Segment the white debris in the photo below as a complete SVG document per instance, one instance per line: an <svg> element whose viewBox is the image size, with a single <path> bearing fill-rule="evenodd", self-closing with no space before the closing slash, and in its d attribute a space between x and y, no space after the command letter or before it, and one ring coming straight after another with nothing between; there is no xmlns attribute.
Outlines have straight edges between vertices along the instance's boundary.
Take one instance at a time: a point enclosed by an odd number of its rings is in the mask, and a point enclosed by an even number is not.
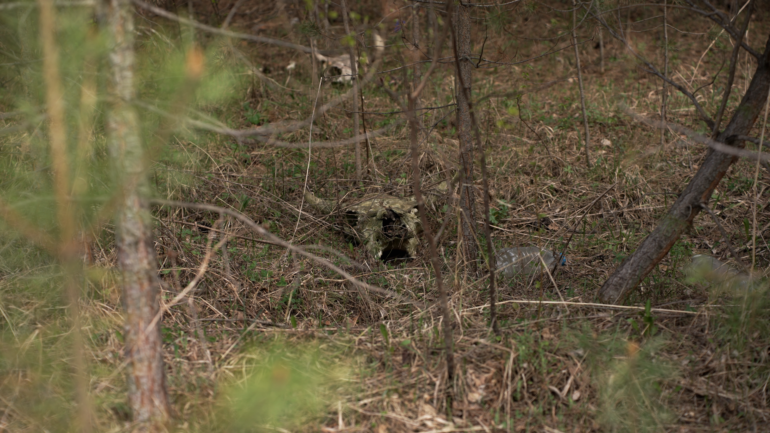
<svg viewBox="0 0 770 433"><path fill-rule="evenodd" d="M606 147L610 147L612 146L612 142L609 140L605 138L601 140L601 145Z"/></svg>
<svg viewBox="0 0 770 433"><path fill-rule="evenodd" d="M384 40L378 33L374 32L373 34L374 44L375 50L379 53L383 52L385 47L385 43Z"/></svg>
<svg viewBox="0 0 770 433"><path fill-rule="evenodd" d="M295 69L296 67L296 63L295 61L291 61L286 67L287 72L288 71L291 71Z"/></svg>

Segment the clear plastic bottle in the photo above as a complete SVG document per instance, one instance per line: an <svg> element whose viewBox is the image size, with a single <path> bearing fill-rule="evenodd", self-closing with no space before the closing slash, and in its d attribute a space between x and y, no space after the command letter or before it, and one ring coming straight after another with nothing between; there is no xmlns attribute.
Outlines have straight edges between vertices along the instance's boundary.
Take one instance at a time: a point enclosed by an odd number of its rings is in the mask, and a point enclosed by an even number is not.
<svg viewBox="0 0 770 433"><path fill-rule="evenodd" d="M711 256L697 254L692 256L692 261L690 265L686 267L685 271L693 281L704 281L711 284L722 285L739 289L749 289L751 281L750 277L744 273L738 271L729 265Z"/></svg>
<svg viewBox="0 0 770 433"><path fill-rule="evenodd" d="M496 261L497 271L502 273L504 277L512 278L519 274L526 275L530 275L540 272L543 268L542 263L544 262L549 269L553 266L560 254L547 250L536 247L513 247L499 250L496 255ZM561 257L560 265L566 265L566 257ZM539 254L542 258L542 262L538 256Z"/></svg>

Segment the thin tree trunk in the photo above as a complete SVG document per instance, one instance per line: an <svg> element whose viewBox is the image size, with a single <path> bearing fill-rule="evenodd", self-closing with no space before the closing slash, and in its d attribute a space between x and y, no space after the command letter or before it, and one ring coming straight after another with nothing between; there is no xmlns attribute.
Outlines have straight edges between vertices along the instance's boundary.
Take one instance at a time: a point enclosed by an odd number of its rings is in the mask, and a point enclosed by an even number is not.
<svg viewBox="0 0 770 433"><path fill-rule="evenodd" d="M315 54L318 50L317 45L313 36L309 37L309 42L312 52L311 57L312 88L313 89L309 89L308 96L313 100L316 96L317 89L319 89L319 80L321 80L319 68L318 61Z"/></svg>
<svg viewBox="0 0 770 433"><path fill-rule="evenodd" d="M359 101L358 95L359 89L357 69L355 44L357 40L356 36L351 34L347 5L345 0L341 0L343 18L346 34L353 37L353 44L348 47L348 51L350 58L350 63L351 67L353 91L354 95L352 98L353 112L353 137L358 137L360 126ZM361 145L361 140L355 141L355 153L356 181L361 182L363 178L362 158Z"/></svg>
<svg viewBox="0 0 770 433"><path fill-rule="evenodd" d="M412 35L413 55L412 59L413 65L413 81L415 89L419 85L422 79L420 62L421 58L420 43L420 21L417 6L418 8L419 3L414 2L411 7L412 29ZM418 95L415 102L415 110L419 110L421 107L420 100Z"/></svg>
<svg viewBox="0 0 770 433"><path fill-rule="evenodd" d="M656 228L618 268L609 278L600 289L599 296L604 303L621 303L641 282L665 256L684 230L690 225L702 208L700 203L708 203L712 193L737 157L715 151L710 149L702 165L680 196L660 222ZM748 136L766 102L770 85L770 37L769 37L748 90L725 130L718 135L716 140L739 148L744 147L745 141L736 139L738 135Z"/></svg>
<svg viewBox="0 0 770 433"><path fill-rule="evenodd" d="M125 336L125 351L128 367L129 402L136 422L153 425L166 419L169 413L169 404L166 390L159 323L149 327L159 310L159 281L157 277L156 253L152 240L149 208L145 197L147 186L144 175L142 143L139 134L138 116L131 103L135 96L133 77L134 61L134 32L133 11L130 0L106 0L112 48L110 57L113 104L108 118L109 148L118 176L118 184L122 190L122 206L117 216L117 238L118 266L122 274L123 302L126 313Z"/></svg>
<svg viewBox="0 0 770 433"><path fill-rule="evenodd" d="M328 34L330 30L329 13L330 0L325 0L324 3L324 16L323 20L324 28L325 33Z"/></svg>
<svg viewBox="0 0 770 433"><path fill-rule="evenodd" d="M458 2L454 19L454 32L455 52L457 59L456 77L457 125L460 150L459 154L461 174L461 187L460 208L465 217L461 219L462 235L465 257L468 262L471 274L476 274L477 268L478 251L474 236L475 230L473 222L475 221L473 179L473 144L471 133L470 101L472 84L472 69L470 31L470 7Z"/></svg>
<svg viewBox="0 0 770 433"><path fill-rule="evenodd" d="M419 96L419 92L415 95L414 85L412 91L407 94L407 110L411 156L412 179L413 191L418 207L418 212L428 246L429 258L435 274L439 306L442 317L442 329L445 347L445 359L447 367L447 379L445 383L445 400L448 419L452 419L454 368L452 317L449 307L449 303L443 281L441 270L442 265L436 244L437 239L433 235L427 214L421 188L421 175L419 167L419 147L418 136L420 128L416 110L416 101Z"/></svg>
<svg viewBox="0 0 770 433"><path fill-rule="evenodd" d="M726 107L727 107L734 83L735 73L738 67L739 59L739 53L741 49L741 44L748 29L748 27L753 11L753 2L749 7L745 21L740 33L739 38L734 47L731 55L730 64L730 68L724 94L715 119L711 137L717 137L721 123Z"/></svg>
<svg viewBox="0 0 770 433"><path fill-rule="evenodd" d="M588 168L591 169L591 164L589 150L590 134L585 103L585 98L579 53L577 42L576 31L577 20L576 22L577 6L577 1L573 0L573 21L572 38L576 59L576 64L581 104L584 124L585 138L585 149L586 163Z"/></svg>
<svg viewBox="0 0 770 433"><path fill-rule="evenodd" d="M48 135L53 169L59 238L60 259L64 273L65 286L72 326L72 366L74 370L75 387L78 410L77 427L79 431L87 433L92 431L87 363L84 353L80 319L79 300L82 283L83 262L79 260L77 248L81 243L76 241L77 224L70 197L71 189L69 156L67 149L67 133L65 116L64 93L61 84L59 61L59 49L56 42L56 12L53 0L38 0L40 25L40 35L43 51L43 66L46 97L46 110L49 118Z"/></svg>
<svg viewBox="0 0 770 433"><path fill-rule="evenodd" d="M599 31L599 35L600 55L600 68L601 74L604 74L605 70L604 53L603 30L603 29L600 25Z"/></svg>
<svg viewBox="0 0 770 433"><path fill-rule="evenodd" d="M488 263L490 307L490 327L496 335L500 333L496 315L496 272L497 268L495 250L491 234L490 207L490 198L489 179L486 158L483 146L479 139L479 145L480 163L482 175L483 189L483 198L485 218L484 219L484 232L487 245ZM478 133L478 123L476 123L476 128L477 138L479 138Z"/></svg>
<svg viewBox="0 0 770 433"><path fill-rule="evenodd" d="M432 46L436 47L437 43L436 38L440 37L439 36L438 31L438 23L435 11L434 0L429 0L428 13L428 32L429 36Z"/></svg>

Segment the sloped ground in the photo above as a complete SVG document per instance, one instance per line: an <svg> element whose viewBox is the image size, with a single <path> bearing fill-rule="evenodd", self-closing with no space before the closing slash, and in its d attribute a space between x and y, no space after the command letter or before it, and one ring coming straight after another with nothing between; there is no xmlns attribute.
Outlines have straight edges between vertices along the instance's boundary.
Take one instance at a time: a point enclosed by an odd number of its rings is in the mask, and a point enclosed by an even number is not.
<svg viewBox="0 0 770 433"><path fill-rule="evenodd" d="M605 33L605 65L602 73L594 26L586 21L579 38L594 38L580 45L591 134L591 169L586 168L579 95L572 47L517 65L491 65L474 70L474 97L499 94L476 107L490 171L495 246L535 245L566 252L568 265L549 278L508 282L498 289L500 337L489 334L488 280L467 275L456 253L457 221L454 209L438 204L431 211L434 233L448 220L439 240L443 278L450 291L456 365L453 383L447 383L434 274L425 257L381 264L335 229L336 219L310 210L301 199L305 181L319 197L349 198L382 191L399 196L410 196L408 143L404 125L369 143L366 180L355 183L352 148L314 149L309 160L305 149L282 149L210 135L175 145L204 162L188 167L168 166L157 171L185 177L187 186L168 191L172 198L216 204L240 210L273 233L322 255L363 281L401 296L361 291L330 270L264 242L240 224L199 211L157 209L157 240L167 301L195 276L210 240L224 232L236 233L223 252L215 254L193 300L199 332L186 303L172 307L163 320L170 389L179 421L173 430L248 430L248 402L265 406L264 396L231 394L252 367L267 366L262 390L292 390L287 400L296 403L308 391L322 397L321 403L273 424L294 431L762 431L768 419L768 296L761 290L738 298L730 291L687 280L682 269L693 253L708 254L734 262L714 220L704 213L624 307L591 304L601 283L650 230L694 174L706 147L668 133L662 146L659 132L638 124L617 110L618 101L647 116L659 115L661 83L643 72L627 51ZM309 116L316 93L309 89L311 63L306 55L239 42L235 44L268 79L252 76L248 91L233 105L205 109L234 128ZM127 429L122 379L119 292L110 273L104 273L84 306L93 332L89 342L99 431ZM756 269L764 273L770 258L764 234L770 221L767 205L767 173L746 160L733 166L710 202L744 264L751 263L751 237L756 209ZM476 28L473 53L511 63L566 46L572 17L533 3L504 14L489 12L489 23L503 23L506 30ZM707 51L717 32L705 21L671 11L669 19L680 32L672 36L671 76L695 89L719 78L697 94L709 112L716 112L727 76L722 63L732 48L724 36ZM422 147L421 164L428 189L453 175L458 159L451 106L451 63L439 66L422 98L426 109L422 124L432 132ZM296 4L242 6L231 27L308 44L290 17L306 18ZM660 20L652 9L627 16L636 21L632 45L655 60L660 60ZM365 124L369 131L396 122L398 116L386 93L371 85L364 90ZM343 139L352 135L349 104L325 114L314 127L314 141ZM385 70L392 70L411 55L389 20ZM671 91L668 119L700 130L688 100ZM5 421L12 431L35 430L33 420L4 399ZM757 48L770 30L770 14L759 11L750 30L750 43ZM114 264L114 252L108 242L94 249L95 269ZM14 304L30 314L12 316L14 328L28 326L36 310L33 300ZM743 55L736 77L735 105L751 77ZM397 91L405 89L401 70L382 73L383 81ZM5 387L25 397L24 380L21 376L6 380ZM306 377L334 378L333 367L346 367L345 379L316 383ZM345 90L323 85L319 99L327 101ZM281 140L306 143L308 132L281 136ZM454 389L451 424L447 420L446 391ZM308 387L282 388L291 375ZM378 14L378 5L363 5L361 15ZM313 347L309 360L290 349ZM221 62L239 61L224 47ZM215 24L209 5L195 5ZM232 5L222 2L217 9L223 17ZM342 35L341 23L332 21L332 31ZM293 60L298 67L290 72L284 68ZM475 218L482 221L480 197Z"/></svg>

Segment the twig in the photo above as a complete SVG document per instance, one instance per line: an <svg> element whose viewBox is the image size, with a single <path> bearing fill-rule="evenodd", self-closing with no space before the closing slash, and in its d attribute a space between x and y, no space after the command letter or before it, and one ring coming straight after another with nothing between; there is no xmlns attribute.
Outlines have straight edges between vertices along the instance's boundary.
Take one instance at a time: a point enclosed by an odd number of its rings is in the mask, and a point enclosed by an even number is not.
<svg viewBox="0 0 770 433"><path fill-rule="evenodd" d="M730 60L730 67L727 84L726 85L723 98L714 121L714 126L712 129L712 137L716 138L719 133L719 129L723 115L727 106L732 89L736 70L738 62L738 56L741 44L747 31L748 27L753 11L753 1L750 0L746 3L752 5L749 9L738 40L733 49Z"/></svg>
<svg viewBox="0 0 770 433"><path fill-rule="evenodd" d="M236 340L225 352L221 357L222 360L226 359L228 354L229 354L242 339L243 337L251 331L258 325L268 325L277 327L282 328L286 328L286 325L269 322L266 322L255 319L249 327L242 333L239 336Z"/></svg>
<svg viewBox="0 0 770 433"><path fill-rule="evenodd" d="M638 121L656 128L662 128L666 127L684 135L695 141L708 146L714 150L727 154L752 160L770 161L770 155L757 153L733 146L718 142L713 139L704 136L683 126L669 122L665 125L658 121L638 114L626 107L619 107L629 116ZM740 142L740 136L732 136L727 139L733 139Z"/></svg>
<svg viewBox="0 0 770 433"><path fill-rule="evenodd" d="M231 10L226 17L226 18L220 28L224 30L228 28L230 23L239 7L240 7L245 0L238 0L232 8ZM190 16L191 20L194 17Z"/></svg>
<svg viewBox="0 0 770 433"><path fill-rule="evenodd" d="M207 271L212 255L230 240L229 234L227 235L212 248L211 244L215 235L213 231L211 231L209 237L204 258L195 276L182 291L181 291L168 303L162 306L148 326L146 327L145 332L148 332L156 326L162 315L175 305L196 287Z"/></svg>
<svg viewBox="0 0 770 433"><path fill-rule="evenodd" d="M189 313L205 356L208 364L209 375L213 372L213 364L206 340L205 333L200 325L200 320L198 316L194 302L193 296L189 296L187 300ZM169 256L173 267L172 274L172 279L174 286L174 290L178 293L182 292L179 275L179 270L177 262L177 253L174 251L167 251L167 256ZM212 229L209 234L206 249L207 255L210 250L213 239L216 232ZM222 218L213 226L218 226ZM223 250L226 251L226 244Z"/></svg>
<svg viewBox="0 0 770 433"><path fill-rule="evenodd" d="M645 311L647 307L627 306L611 304L574 302L566 301L551 301L529 300L509 300L497 303L500 305L507 304L528 304L535 305L539 304L548 305L565 305L583 307L587 307L622 310L637 311ZM656 308L651 308L650 311L655 313L674 314L678 314L696 316L702 313L696 311L676 310ZM465 308L466 311L484 309L490 306L486 304L480 306Z"/></svg>
<svg viewBox="0 0 770 433"><path fill-rule="evenodd" d="M752 258L751 267L753 271L756 262L756 249L757 227L757 216L759 197L760 193L757 192L759 168L757 164L754 181L755 198L754 202L752 236ZM770 87L768 90L768 94L765 106L765 111L759 142L764 144L764 137L767 124L768 112L770 109ZM757 153L758 159L757 157L758 165L760 160L759 156L761 156L762 146L758 146Z"/></svg>
<svg viewBox="0 0 770 433"><path fill-rule="evenodd" d="M724 27L720 32L711 42L707 48L700 57L693 70L693 74L691 78L690 83L691 84L695 78L698 69L703 59L713 46L720 37L724 31ZM739 10L734 19L736 19L739 14L748 6L749 2L748 2Z"/></svg>
<svg viewBox="0 0 770 433"><path fill-rule="evenodd" d="M549 278L557 292L562 302L564 302L564 298L553 276L543 258L541 254L537 254L538 259L539 259ZM569 310L566 306L566 304L565 303L565 308L568 313L570 311ZM539 300L542 301L542 299Z"/></svg>
<svg viewBox="0 0 770 433"><path fill-rule="evenodd" d="M88 7L93 7L96 2L95 0L73 0L67 1L63 0L59 0L54 2L56 7L75 7L79 6ZM30 8L40 4L33 1L20 1L22 2L7 3L0 6L0 10L10 10L18 8Z"/></svg>
<svg viewBox="0 0 770 433"><path fill-rule="evenodd" d="M599 201L603 197L611 191L618 183L612 185L588 205L584 207L585 211L583 215L579 221L575 225L573 231L565 245L563 249L560 253L556 260L550 273L551 275L555 275L559 268L558 264L559 265L565 256L572 239L579 228L580 224L587 215L593 205Z"/></svg>
<svg viewBox="0 0 770 433"><path fill-rule="evenodd" d="M132 101L136 105L164 116L173 119L186 123L198 129L204 130L237 138L254 136L256 140L278 147L285 148L300 148L304 149L308 146L303 143L293 143L274 139L270 134L264 134L257 129L238 130L225 127L220 127L204 122L168 112L150 104L138 101ZM386 127L346 139L337 141L327 141L317 142L310 144L314 148L332 148L344 146L369 139L381 136L404 123L402 121L398 121L391 124ZM244 140L246 143L250 140Z"/></svg>
<svg viewBox="0 0 770 433"><path fill-rule="evenodd" d="M311 122L309 130L309 137L307 151L308 149L308 158L306 170L306 174L303 189L303 193L299 209L298 217L292 237L289 242L292 242L296 234L299 224L301 218L304 201L304 192L307 191L307 186L309 178L309 172L311 163L312 149L312 133L313 123ZM310 118L314 118L316 106L320 93L321 87L323 80L319 80L318 90L317 88L316 97L313 106L313 112Z"/></svg>
<svg viewBox="0 0 770 433"><path fill-rule="evenodd" d="M411 90L411 96L415 98L419 96L424 88L427 84L431 75L439 64L438 60L442 51L444 42L450 30L449 26L445 25L440 36L434 40L434 56L428 69L423 76L421 82L415 88ZM450 7L448 1L445 6L448 10ZM431 1L431 10L434 10L432 0ZM434 32L434 38L438 37Z"/></svg>
<svg viewBox="0 0 770 433"><path fill-rule="evenodd" d="M698 8L694 4L691 0L684 0L691 6L690 10L694 11L711 20L728 32L734 39L738 40L738 31L730 24L730 20L722 13L718 11L706 1L705 3L710 6L713 12L708 12ZM745 42L740 42L741 47L758 60L761 60L762 54L756 51Z"/></svg>
<svg viewBox="0 0 770 433"><path fill-rule="evenodd" d="M358 110L358 95L359 91L358 80L357 61L354 48L357 43L357 38L353 37L353 45L349 46L348 52L349 56L353 84L353 96L352 100L353 106L353 136L359 136L360 120ZM363 178L360 141L356 141L354 150L355 156L356 179L359 183ZM346 0L341 0L343 19L346 35L351 36Z"/></svg>

